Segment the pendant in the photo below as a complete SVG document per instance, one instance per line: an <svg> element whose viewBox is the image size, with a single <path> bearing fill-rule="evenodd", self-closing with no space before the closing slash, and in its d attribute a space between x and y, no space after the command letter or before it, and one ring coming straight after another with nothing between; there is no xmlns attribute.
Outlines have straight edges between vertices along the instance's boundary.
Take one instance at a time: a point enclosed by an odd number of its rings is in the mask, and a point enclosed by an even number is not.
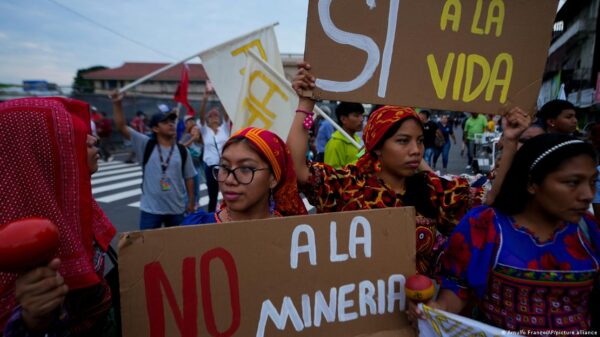
<svg viewBox="0 0 600 337"><path fill-rule="evenodd" d="M162 177L160 180L161 190L164 191L169 191L171 190L171 186L170 179L167 177Z"/></svg>

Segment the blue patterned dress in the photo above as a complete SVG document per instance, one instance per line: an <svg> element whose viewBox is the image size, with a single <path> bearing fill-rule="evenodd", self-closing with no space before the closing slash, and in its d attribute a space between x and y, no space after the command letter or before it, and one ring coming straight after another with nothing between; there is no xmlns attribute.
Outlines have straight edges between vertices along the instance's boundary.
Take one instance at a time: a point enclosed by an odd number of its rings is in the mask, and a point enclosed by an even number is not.
<svg viewBox="0 0 600 337"><path fill-rule="evenodd" d="M590 297L594 284L598 279L600 267L600 230L592 215L585 216L580 224L567 223L556 229L549 241L542 242L530 231L516 223L514 219L489 207L485 206L472 210L464 217L451 236L441 259L440 280L443 288L452 291L464 300L475 299L486 323L512 331L526 330L537 331L552 329L565 331L572 330L587 330L590 326Z"/></svg>

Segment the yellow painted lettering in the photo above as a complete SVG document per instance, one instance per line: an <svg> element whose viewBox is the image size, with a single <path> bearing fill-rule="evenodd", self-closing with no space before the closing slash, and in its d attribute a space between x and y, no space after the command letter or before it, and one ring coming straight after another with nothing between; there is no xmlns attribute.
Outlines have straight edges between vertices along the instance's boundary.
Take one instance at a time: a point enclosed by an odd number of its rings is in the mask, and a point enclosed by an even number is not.
<svg viewBox="0 0 600 337"><path fill-rule="evenodd" d="M432 54L427 55L427 61L430 73L431 78L436 94L439 99L445 99L449 80L453 62L455 57L455 53L449 53L444 68L443 77L440 76L439 69L435 60L435 56Z"/></svg>
<svg viewBox="0 0 600 337"><path fill-rule="evenodd" d="M477 0L477 2L471 28L471 32L474 34L483 35L484 32L483 29L478 26L480 20L482 9L482 0Z"/></svg>
<svg viewBox="0 0 600 337"><path fill-rule="evenodd" d="M460 99L460 95L463 78L464 72L465 62L466 56L464 53L460 53L457 60L453 90L453 95L452 99L456 101Z"/></svg>
<svg viewBox="0 0 600 337"><path fill-rule="evenodd" d="M467 57L466 74L466 80L463 95L463 101L468 103L476 99L483 91L488 83L490 76L490 68L489 64L486 59L482 56L476 54L472 54ZM475 89L472 89L473 80L475 73L475 65L477 65L481 68L482 72L481 80Z"/></svg>
<svg viewBox="0 0 600 337"><path fill-rule="evenodd" d="M512 77L513 67L513 59L511 55L507 53L500 53L496 58L491 72L490 81L487 87L485 98L486 101L491 101L494 94L495 88L497 86L501 86L502 88L499 100L500 103L505 103L507 99L509 89ZM500 79L498 78L501 66L504 70L504 78Z"/></svg>
<svg viewBox="0 0 600 337"><path fill-rule="evenodd" d="M452 28L451 26L452 31L457 32L459 29L461 17L462 8L460 0L447 0L443 8L442 14L441 16L440 27L442 31L445 31L449 20L452 22Z"/></svg>
<svg viewBox="0 0 600 337"><path fill-rule="evenodd" d="M490 5L488 8L488 13L486 22L485 33L487 36L490 33L492 24L496 24L495 36L498 37L502 34L503 22L505 14L505 8L503 0L492 0Z"/></svg>
<svg viewBox="0 0 600 337"><path fill-rule="evenodd" d="M277 118L277 114L276 114L268 108L269 103L275 94L278 94L284 101L288 101L289 97L283 92L281 88L264 73L260 71L255 71L250 75L249 84L249 90L248 95L244 100L243 107L249 111L249 115L245 126L251 125L256 126L257 120L263 124L262 128L269 129L273 126L273 120ZM252 89L256 83L254 81L259 81L267 87L267 91L263 98L256 97Z"/></svg>
<svg viewBox="0 0 600 337"><path fill-rule="evenodd" d="M261 43L260 39L254 39L248 43L239 47L231 52L231 56L235 57L241 54L246 54L250 49L255 48L257 49L262 60L263 60L268 63L268 59L264 48ZM240 72L243 76L245 70L244 68L240 70Z"/></svg>

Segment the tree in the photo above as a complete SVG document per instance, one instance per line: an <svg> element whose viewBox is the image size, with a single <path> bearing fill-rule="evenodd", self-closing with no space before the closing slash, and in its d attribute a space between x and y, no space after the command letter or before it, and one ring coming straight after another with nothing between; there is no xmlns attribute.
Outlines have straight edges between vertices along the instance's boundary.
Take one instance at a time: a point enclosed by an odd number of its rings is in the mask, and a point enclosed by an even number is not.
<svg viewBox="0 0 600 337"><path fill-rule="evenodd" d="M94 91L93 81L82 78L85 73L108 69L108 67L102 66L93 66L88 68L82 69L78 69L76 77L74 78L73 87L73 91L76 93L93 93Z"/></svg>

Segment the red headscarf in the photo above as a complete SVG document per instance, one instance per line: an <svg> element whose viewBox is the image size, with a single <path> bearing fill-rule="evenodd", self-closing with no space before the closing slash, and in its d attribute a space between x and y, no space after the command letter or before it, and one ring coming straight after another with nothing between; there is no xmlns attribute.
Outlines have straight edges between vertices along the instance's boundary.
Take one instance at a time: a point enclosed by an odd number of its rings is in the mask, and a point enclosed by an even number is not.
<svg viewBox="0 0 600 337"><path fill-rule="evenodd" d="M363 139L365 147L365 154L360 157L356 165L362 173L368 173L380 171L378 159L371 153L380 142L389 129L398 122L409 118L413 118L420 122L420 120L416 112L411 107L388 106L384 106L371 113L363 132Z"/></svg>
<svg viewBox="0 0 600 337"><path fill-rule="evenodd" d="M285 142L275 134L267 130L254 127L249 127L239 131L232 135L229 141L222 147L225 148L232 139L245 138L253 144L263 157L267 159L271 167L276 180L278 183L274 190L275 209L282 215L286 216L307 214L306 208L299 195L297 184L297 179L290 152Z"/></svg>
<svg viewBox="0 0 600 337"><path fill-rule="evenodd" d="M34 216L46 218L58 225L60 236L59 257L61 261L60 272L70 289L79 289L98 284L101 280L95 271L93 241L106 250L116 230L92 198L90 173L87 163L87 151L86 138L90 131L89 105L83 102L61 98L25 98L0 103L0 184L2 191L0 195L0 226L22 218ZM15 305L14 289L16 274L0 273L0 332Z"/></svg>

